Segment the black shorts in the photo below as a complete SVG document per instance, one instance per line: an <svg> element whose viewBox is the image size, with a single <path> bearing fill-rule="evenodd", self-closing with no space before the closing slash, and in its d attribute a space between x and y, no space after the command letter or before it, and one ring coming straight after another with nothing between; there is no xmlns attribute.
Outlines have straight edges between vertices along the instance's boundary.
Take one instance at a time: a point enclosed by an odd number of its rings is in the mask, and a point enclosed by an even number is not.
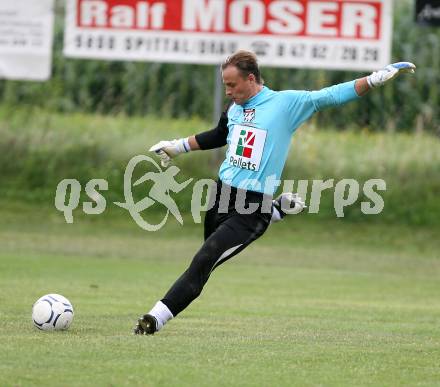
<svg viewBox="0 0 440 387"><path fill-rule="evenodd" d="M204 243L193 259L189 267L173 285L162 300L175 316L188 306L193 300L199 296L212 271L220 265L237 254L265 232L270 223L272 207L272 200L270 196L251 191L239 190L219 182L217 186L217 192L211 198L214 202L212 208L206 212L204 227Z"/></svg>

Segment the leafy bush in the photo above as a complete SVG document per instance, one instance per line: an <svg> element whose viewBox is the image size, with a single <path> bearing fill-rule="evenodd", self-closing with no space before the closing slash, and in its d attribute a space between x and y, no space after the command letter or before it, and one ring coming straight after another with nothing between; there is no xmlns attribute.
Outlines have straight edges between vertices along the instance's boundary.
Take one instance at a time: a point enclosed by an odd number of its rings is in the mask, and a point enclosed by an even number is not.
<svg viewBox="0 0 440 387"><path fill-rule="evenodd" d="M63 4L59 2L57 8L56 29L52 79L44 83L9 81L0 81L0 103L11 107L27 105L57 112L81 112L105 114L152 115L167 117L190 118L196 116L209 121L213 115L214 66L84 60L65 58L62 53L64 20ZM408 60L416 62L418 68L415 76L405 77L365 97L362 104L353 104L346 107L343 114L334 115L331 111L321 113L314 120L319 127L331 126L340 129L367 128L374 131L418 131L427 130L440 135L439 85L440 81L440 29L421 27L413 23L413 2L408 0L394 2L393 46L392 61ZM267 84L274 89L317 89L366 75L360 72L262 68L262 72Z"/></svg>
<svg viewBox="0 0 440 387"><path fill-rule="evenodd" d="M53 203L57 184L64 178L74 178L80 181L82 188L91 178L102 178L108 181L110 190L104 194L108 201L123 201L123 177L128 161L137 154L146 154L147 148L159 140L176 138L205 130L210 125L198 119L171 120L148 116L144 118L121 115L113 117L96 115L72 114L55 114L31 108L27 110L15 111L6 109L0 110L0 192L3 198ZM301 127L295 136L282 179L335 179L335 183L345 178L357 179L361 185L370 178L380 178L386 181L387 189L384 194L385 210L378 216L361 216L360 205L361 198L345 212L350 220L376 220L407 223L440 225L438 214L440 210L440 140L432 135L385 134L381 133L327 130L317 130L315 125ZM194 152L176 159L176 164L181 170L178 180L183 181L189 178L216 178L219 161L224 154L224 149L219 152ZM323 195L319 214L311 216L332 218L336 217L333 205L333 190L326 190ZM185 189L176 198L180 209L189 211L192 189ZM145 197L146 192L137 192L138 197ZM146 171L139 169L136 173L140 175Z"/></svg>

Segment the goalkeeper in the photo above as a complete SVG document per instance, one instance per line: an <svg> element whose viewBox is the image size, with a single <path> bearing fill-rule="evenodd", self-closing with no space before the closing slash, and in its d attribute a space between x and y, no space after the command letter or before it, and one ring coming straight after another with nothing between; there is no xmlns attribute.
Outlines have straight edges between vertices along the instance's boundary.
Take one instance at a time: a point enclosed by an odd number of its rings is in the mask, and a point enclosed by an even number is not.
<svg viewBox="0 0 440 387"><path fill-rule="evenodd" d="M198 297L214 269L241 251L265 232L271 221L281 217L293 203L293 212L300 212L304 207L304 202L294 194L286 194L272 203L272 196L277 186L272 183L279 180L288 154L291 137L299 126L317 112L327 107L338 106L359 98L375 87L381 86L403 72L415 72L415 65L408 62L394 63L366 77L328 87L318 91L302 91L296 90L274 91L264 86L255 54L247 51L239 51L226 59L221 68L226 95L232 102L222 115L216 128L190 137L171 141L161 141L150 149L158 154L164 167L179 154L200 149L205 150L221 147L228 144L226 157L220 167L214 206L206 213L204 229L205 241L187 269L176 281L162 299L155 304L151 310L140 318L134 330L134 334L152 334L158 331L171 319L176 316ZM254 205L252 213L246 210Z"/></svg>

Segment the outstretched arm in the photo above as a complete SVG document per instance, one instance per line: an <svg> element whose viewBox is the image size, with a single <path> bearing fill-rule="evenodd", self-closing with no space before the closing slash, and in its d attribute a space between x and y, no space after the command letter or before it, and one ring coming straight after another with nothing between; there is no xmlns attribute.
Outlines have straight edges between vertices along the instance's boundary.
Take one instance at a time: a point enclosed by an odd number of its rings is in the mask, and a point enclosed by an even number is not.
<svg viewBox="0 0 440 387"><path fill-rule="evenodd" d="M401 73L414 73L416 68L414 64L410 62L399 62L388 65L384 69L374 72L370 75L366 77L356 80L355 85L355 89L358 95L361 96L365 95L369 90L376 87L381 86L386 82L394 78Z"/></svg>
<svg viewBox="0 0 440 387"><path fill-rule="evenodd" d="M198 143L195 135L191 135L193 136L188 137L188 141L191 151L198 150L200 150L201 149L199 143Z"/></svg>
<svg viewBox="0 0 440 387"><path fill-rule="evenodd" d="M363 96L369 92L371 88L370 87L367 81L367 77L366 77L355 80L355 85L354 85L356 93L359 95L357 96Z"/></svg>
<svg viewBox="0 0 440 387"><path fill-rule="evenodd" d="M226 145L227 141L228 129L227 124L228 122L227 111L230 105L229 103L225 110L222 114L216 127L210 130L185 138L177 139L170 141L162 141L152 146L149 150L155 152L161 159L161 163L163 167L167 167L172 159L179 155L179 154L201 149L204 150L218 148Z"/></svg>
<svg viewBox="0 0 440 387"><path fill-rule="evenodd" d="M416 66L409 62L399 62L386 66L384 69L374 72L368 76L356 80L338 84L316 91L309 92L305 96L308 100L310 109L305 116L307 118L315 112L322 110L327 107L341 105L365 95L370 89L383 85L401 73L414 73Z"/></svg>

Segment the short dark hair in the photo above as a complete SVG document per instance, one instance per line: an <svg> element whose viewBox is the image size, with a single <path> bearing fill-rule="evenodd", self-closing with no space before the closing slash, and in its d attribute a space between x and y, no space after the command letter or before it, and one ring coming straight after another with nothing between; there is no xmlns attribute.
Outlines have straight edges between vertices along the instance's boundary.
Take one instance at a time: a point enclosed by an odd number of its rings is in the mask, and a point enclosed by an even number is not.
<svg viewBox="0 0 440 387"><path fill-rule="evenodd" d="M243 77L247 77L250 74L254 74L257 84L262 84L263 80L262 79L257 61L257 58L255 54L249 51L240 50L228 57L227 57L225 61L222 63L221 68L223 70L229 66L235 66L239 71Z"/></svg>

